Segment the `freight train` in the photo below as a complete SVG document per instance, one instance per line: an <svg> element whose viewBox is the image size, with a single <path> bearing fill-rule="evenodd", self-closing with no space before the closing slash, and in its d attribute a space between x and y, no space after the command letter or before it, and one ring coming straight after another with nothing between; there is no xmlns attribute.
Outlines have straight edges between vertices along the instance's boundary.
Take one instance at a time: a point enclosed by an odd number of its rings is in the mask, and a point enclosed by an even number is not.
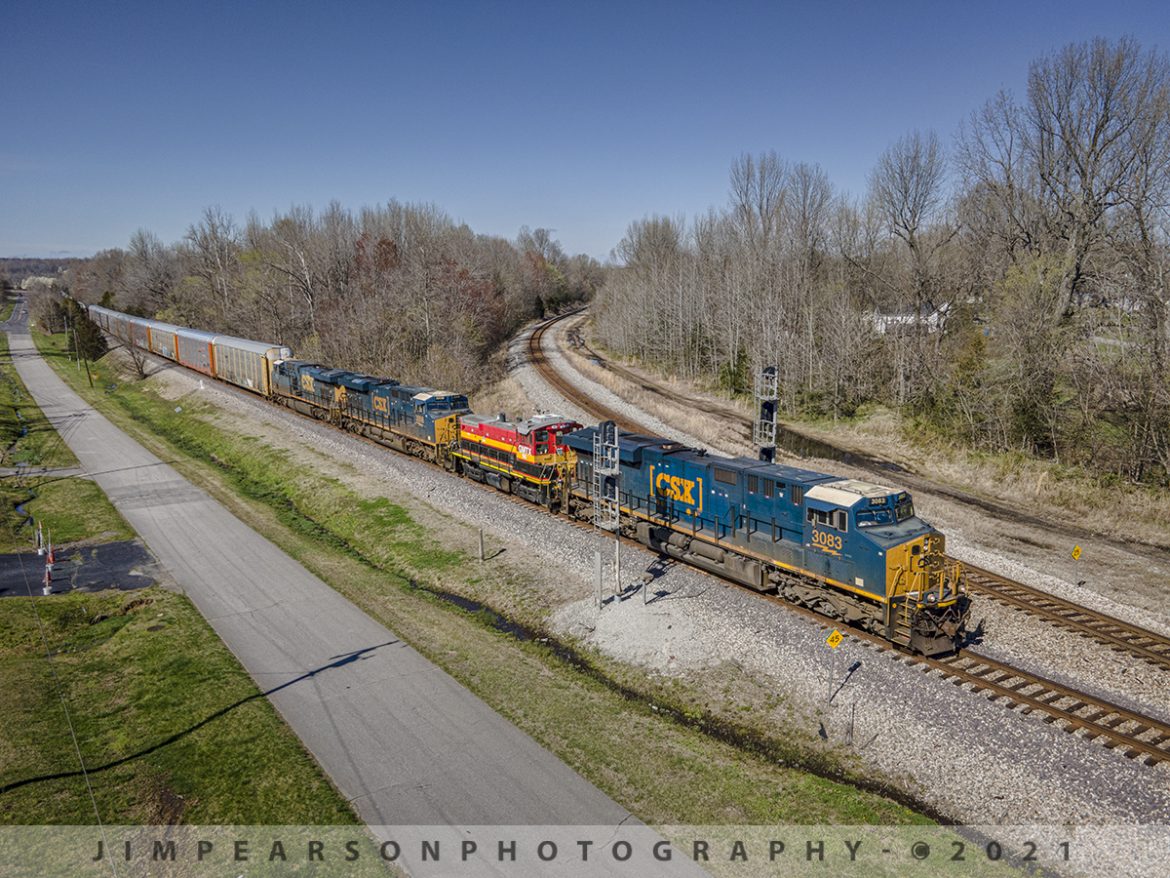
<svg viewBox="0 0 1170 878"><path fill-rule="evenodd" d="M619 434L617 499L621 532L653 550L760 591L775 592L793 602L927 656L952 652L963 643L970 606L960 564L945 558L945 537L915 514L911 495L901 490L754 459L721 457L659 437ZM595 501L594 447L598 429L613 430L612 423L591 428L551 414L516 421L473 414L467 396L297 360L287 346L204 332L89 305L89 317L110 336L308 415L548 508L552 512L589 520Z"/></svg>

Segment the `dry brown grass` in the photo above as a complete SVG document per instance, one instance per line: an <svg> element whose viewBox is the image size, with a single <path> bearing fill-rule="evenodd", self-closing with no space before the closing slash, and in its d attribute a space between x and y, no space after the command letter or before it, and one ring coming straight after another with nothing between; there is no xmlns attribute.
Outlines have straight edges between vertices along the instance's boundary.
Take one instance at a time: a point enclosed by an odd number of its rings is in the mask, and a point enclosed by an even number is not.
<svg viewBox="0 0 1170 878"><path fill-rule="evenodd" d="M537 407L530 399L518 379L512 376L506 376L476 392L470 399L473 410L482 415L493 415L500 412L506 413L511 418L523 418L534 413Z"/></svg>
<svg viewBox="0 0 1170 878"><path fill-rule="evenodd" d="M862 419L834 424L802 423L800 429L816 437L906 463L930 479L985 498L1012 504L1032 514L1125 540L1137 540L1170 547L1170 492L1097 477L1081 469L1016 453L990 453L971 449L935 438L913 435L910 427L895 413L881 408Z"/></svg>

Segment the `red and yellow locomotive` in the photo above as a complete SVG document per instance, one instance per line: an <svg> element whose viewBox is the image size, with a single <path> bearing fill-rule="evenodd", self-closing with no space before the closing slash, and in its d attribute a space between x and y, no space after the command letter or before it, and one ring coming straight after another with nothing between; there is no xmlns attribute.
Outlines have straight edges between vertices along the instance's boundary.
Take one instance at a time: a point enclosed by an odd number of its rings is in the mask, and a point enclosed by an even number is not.
<svg viewBox="0 0 1170 878"><path fill-rule="evenodd" d="M582 424L554 415L538 415L523 421L509 422L503 413L494 419L466 413L459 418L459 440L451 455L456 460L456 469L474 480L487 483L503 491L516 494L530 501L552 508L561 502L567 472L573 466L574 454L563 442L563 436L581 428Z"/></svg>

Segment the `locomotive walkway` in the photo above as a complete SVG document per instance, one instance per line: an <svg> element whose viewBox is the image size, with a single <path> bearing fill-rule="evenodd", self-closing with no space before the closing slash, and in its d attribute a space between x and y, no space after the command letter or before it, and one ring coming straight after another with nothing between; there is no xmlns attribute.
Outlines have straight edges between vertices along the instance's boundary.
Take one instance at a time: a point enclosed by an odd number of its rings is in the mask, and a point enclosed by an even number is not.
<svg viewBox="0 0 1170 878"><path fill-rule="evenodd" d="M625 810L435 666L104 418L66 386L37 352L22 322L7 325L13 361L30 392L82 464L241 662L367 824L378 825L586 825L615 827L631 818Z"/></svg>

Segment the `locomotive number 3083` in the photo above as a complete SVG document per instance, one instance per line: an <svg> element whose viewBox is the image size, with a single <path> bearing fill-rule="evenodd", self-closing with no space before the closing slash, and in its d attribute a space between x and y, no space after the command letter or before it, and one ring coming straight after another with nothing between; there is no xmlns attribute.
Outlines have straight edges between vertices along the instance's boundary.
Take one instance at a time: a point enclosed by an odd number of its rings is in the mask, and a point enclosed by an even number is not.
<svg viewBox="0 0 1170 878"><path fill-rule="evenodd" d="M812 541L815 546L825 549L835 551L840 551L843 545L841 537L824 531L814 530L812 537Z"/></svg>

